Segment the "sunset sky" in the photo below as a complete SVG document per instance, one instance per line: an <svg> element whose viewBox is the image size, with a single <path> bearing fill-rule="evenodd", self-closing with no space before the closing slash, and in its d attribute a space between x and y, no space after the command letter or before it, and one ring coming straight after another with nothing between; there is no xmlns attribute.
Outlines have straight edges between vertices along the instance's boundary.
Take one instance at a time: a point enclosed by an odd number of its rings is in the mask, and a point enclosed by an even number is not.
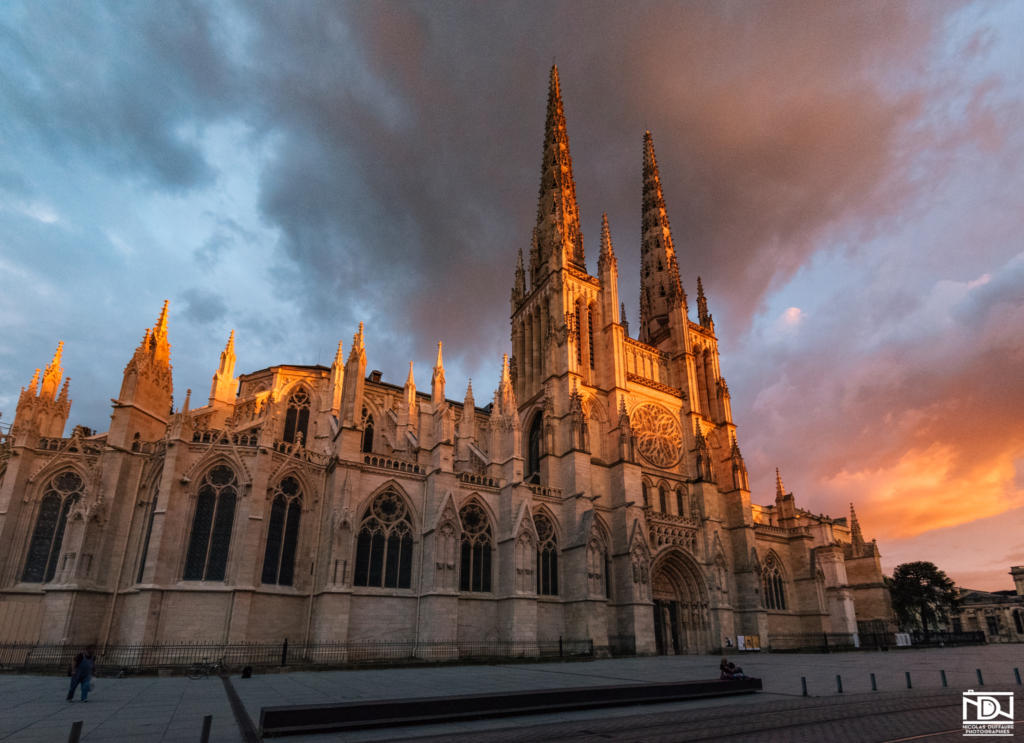
<svg viewBox="0 0 1024 743"><path fill-rule="evenodd" d="M471 375L479 404L486 403L509 345L509 297L517 249L528 250L535 213L549 67L559 66L589 268L595 274L602 212L607 212L621 273L620 288L634 335L638 324L642 135L652 130L691 317L698 274L709 296L755 502L772 503L776 465L800 506L841 517L853 500L867 537L877 537L886 572L904 560L932 560L963 585L990 590L1012 588L1008 569L1024 556L1024 2L743 2L89 3L34 1L0 4L0 426L11 423L19 391L62 341L73 406L69 423L105 430L124 365L168 298L176 403L189 387L201 405L230 330L235 328L239 373L281 363L329 364L340 339L347 351L358 322L366 324L368 365L399 385L413 359L418 386L428 387L437 340L444 341L449 397L460 399Z"/></svg>

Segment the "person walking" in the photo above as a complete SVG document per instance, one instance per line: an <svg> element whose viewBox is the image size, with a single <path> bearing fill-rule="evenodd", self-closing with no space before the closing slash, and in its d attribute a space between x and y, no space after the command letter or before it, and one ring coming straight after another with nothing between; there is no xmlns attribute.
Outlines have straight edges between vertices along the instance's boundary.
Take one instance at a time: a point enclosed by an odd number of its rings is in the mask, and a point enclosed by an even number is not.
<svg viewBox="0 0 1024 743"><path fill-rule="evenodd" d="M95 662L94 645L89 645L84 652L77 654L73 662L70 687L66 699L71 703L76 687L81 686L81 701L86 702L90 690L92 677L95 670Z"/></svg>

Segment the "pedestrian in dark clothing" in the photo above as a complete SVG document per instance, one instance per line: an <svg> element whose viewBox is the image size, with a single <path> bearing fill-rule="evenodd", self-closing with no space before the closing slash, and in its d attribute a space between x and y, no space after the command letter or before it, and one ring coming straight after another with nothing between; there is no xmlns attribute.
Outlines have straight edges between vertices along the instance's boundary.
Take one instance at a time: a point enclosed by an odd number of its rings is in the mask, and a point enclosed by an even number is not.
<svg viewBox="0 0 1024 743"><path fill-rule="evenodd" d="M86 702L91 685L92 677L95 670L95 661L94 646L90 645L81 653L77 654L73 662L70 687L66 699L72 702L76 687L81 686L81 701Z"/></svg>

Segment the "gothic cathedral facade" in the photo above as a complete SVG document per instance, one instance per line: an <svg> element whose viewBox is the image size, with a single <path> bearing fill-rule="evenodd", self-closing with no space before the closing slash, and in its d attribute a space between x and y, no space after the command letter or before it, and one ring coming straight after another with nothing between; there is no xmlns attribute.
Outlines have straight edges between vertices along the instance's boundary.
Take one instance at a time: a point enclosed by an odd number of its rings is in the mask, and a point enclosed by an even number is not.
<svg viewBox="0 0 1024 743"><path fill-rule="evenodd" d="M690 319L650 132L644 136L640 324L633 339L620 310L617 261L604 219L596 277L587 272L558 72L551 69L538 207L527 267L520 253L511 295L511 343L492 402L478 408L470 384L461 403L448 399L440 343L429 394L416 391L412 373L400 388L369 372L362 325L345 358L341 345L331 367L280 365L235 377L234 334L228 339L204 406L173 409L167 304L127 364L107 433L80 428L63 437L71 402L60 354L21 393L12 429L0 439L0 642L133 643L392 640L422 642L591 640L600 653L706 653L756 634L763 647L811 633L857 634L859 622L889 623L890 612L876 545L862 536L855 516L831 519L799 509L778 476L774 504L754 505L720 366L714 325L698 278L695 321Z"/></svg>

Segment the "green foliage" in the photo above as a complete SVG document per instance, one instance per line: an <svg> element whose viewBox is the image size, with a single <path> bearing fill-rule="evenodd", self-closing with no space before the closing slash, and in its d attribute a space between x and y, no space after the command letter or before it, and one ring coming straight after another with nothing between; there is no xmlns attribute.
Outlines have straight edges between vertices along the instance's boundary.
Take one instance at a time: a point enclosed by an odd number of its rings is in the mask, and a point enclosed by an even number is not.
<svg viewBox="0 0 1024 743"><path fill-rule="evenodd" d="M931 562L921 561L901 564L895 568L892 578L885 578L891 594L892 604L902 630L924 630L937 629L940 622L945 622L951 614L959 608L958 592L952 580Z"/></svg>

